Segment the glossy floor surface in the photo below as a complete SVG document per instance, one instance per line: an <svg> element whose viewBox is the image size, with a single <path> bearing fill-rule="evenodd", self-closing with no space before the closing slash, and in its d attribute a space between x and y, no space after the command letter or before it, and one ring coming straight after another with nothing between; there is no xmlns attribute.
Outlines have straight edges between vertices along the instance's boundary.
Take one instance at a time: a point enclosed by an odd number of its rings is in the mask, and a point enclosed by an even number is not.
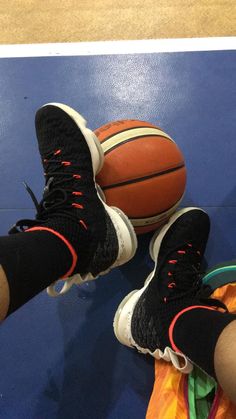
<svg viewBox="0 0 236 419"><path fill-rule="evenodd" d="M236 51L206 52L165 53L94 56L23 58L0 59L1 106L0 167L0 234L6 234L9 226L19 219L34 215L32 204L21 182L26 180L40 198L43 186L43 179L34 131L34 114L42 104L52 101L64 102L77 109L88 121L88 125L94 129L109 121L124 118L134 118L149 121L160 126L173 137L184 153L187 167L188 179L183 205L202 206L211 215L212 227L207 254L208 265L235 258L236 244L236 185L235 181L236 81ZM148 245L151 235L139 237L139 248L134 260L95 282L74 288L63 298L51 299L43 292L4 322L0 329L0 419L144 419L153 383L154 373L152 360L120 345L114 337L112 327L113 316L121 299L135 287L140 287L153 265L148 254Z"/></svg>

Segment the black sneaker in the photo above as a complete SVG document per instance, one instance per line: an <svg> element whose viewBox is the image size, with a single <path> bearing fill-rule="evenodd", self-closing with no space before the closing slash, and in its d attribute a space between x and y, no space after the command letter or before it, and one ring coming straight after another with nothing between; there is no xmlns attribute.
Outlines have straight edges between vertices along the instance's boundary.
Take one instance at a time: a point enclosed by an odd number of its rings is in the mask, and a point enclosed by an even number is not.
<svg viewBox="0 0 236 419"><path fill-rule="evenodd" d="M188 359L176 348L172 338L173 321L178 314L188 307L198 305L218 305L217 301L204 297L200 271L204 253L208 238L210 227L209 217L204 211L198 208L187 208L179 211L172 216L167 224L158 232L154 236L150 244L150 254L155 263L155 267L153 271L148 277L142 289L131 292L120 304L114 317L114 331L117 338L122 344L136 348L140 353L150 354L157 359L162 358L167 361L171 361L176 368L183 372L190 372L192 366Z"/></svg>
<svg viewBox="0 0 236 419"><path fill-rule="evenodd" d="M21 231L47 230L61 238L70 250L72 261L70 269L63 277L63 279L69 278L60 293L66 292L73 283L79 283L95 278L101 274L106 273L112 268L123 264L132 258L136 250L137 240L131 223L121 210L106 205L100 197L95 181L95 176L103 165L103 150L95 134L86 127L86 122L81 115L67 105L55 103L45 105L37 111L35 120L37 137L45 175L45 187L42 201L38 203L32 191L27 187L34 201L37 211L35 220L19 220L9 233L15 233ZM53 284L48 290L49 294L53 296L57 295Z"/></svg>

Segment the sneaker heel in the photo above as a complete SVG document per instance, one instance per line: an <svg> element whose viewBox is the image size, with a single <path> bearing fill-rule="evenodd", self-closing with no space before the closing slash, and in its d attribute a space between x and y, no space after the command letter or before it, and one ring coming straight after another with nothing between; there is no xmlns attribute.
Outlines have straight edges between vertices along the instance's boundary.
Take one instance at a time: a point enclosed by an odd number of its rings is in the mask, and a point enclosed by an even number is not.
<svg viewBox="0 0 236 419"><path fill-rule="evenodd" d="M156 240L159 234L161 229L158 229L154 234L150 242L149 247L149 253L151 258L155 263L157 255L159 250L159 244L157 244L157 240ZM158 246L158 250L157 248Z"/></svg>
<svg viewBox="0 0 236 419"><path fill-rule="evenodd" d="M131 325L131 321L134 307L138 298L133 296L138 293L138 290L134 290L127 295L121 302L116 311L113 322L113 327L114 333L119 342L127 346L132 347Z"/></svg>
<svg viewBox="0 0 236 419"><path fill-rule="evenodd" d="M122 265L131 259L134 255L136 251L137 247L137 239L136 234L132 225L130 221L126 215L119 209L115 207L108 207L103 201L103 204L107 212L110 217L115 228L119 244L119 250L116 262L114 263L113 267Z"/></svg>
<svg viewBox="0 0 236 419"><path fill-rule="evenodd" d="M98 183L96 183L96 185L97 193L100 199L105 203L106 203L106 198L104 193L102 189Z"/></svg>
<svg viewBox="0 0 236 419"><path fill-rule="evenodd" d="M104 162L104 153L100 142L94 132L89 129L92 140L93 139L95 147L96 147L98 155L97 158L98 163L97 166L96 171L93 173L97 174L99 173L103 166Z"/></svg>

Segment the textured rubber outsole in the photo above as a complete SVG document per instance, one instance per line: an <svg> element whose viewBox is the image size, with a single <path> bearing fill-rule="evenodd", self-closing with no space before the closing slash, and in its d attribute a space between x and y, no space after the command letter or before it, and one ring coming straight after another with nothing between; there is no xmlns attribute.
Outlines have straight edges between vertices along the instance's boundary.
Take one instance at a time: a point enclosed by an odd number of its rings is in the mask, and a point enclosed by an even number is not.
<svg viewBox="0 0 236 419"><path fill-rule="evenodd" d="M113 327L115 335L119 342L129 347L135 347L141 350L144 348L139 348L133 338L131 330L131 325L133 312L136 305L140 297L146 288L145 286L140 290L135 290L128 294L121 302L116 311L113 322Z"/></svg>
<svg viewBox="0 0 236 419"><path fill-rule="evenodd" d="M146 281L145 287L140 290L136 290L131 292L123 299L118 308L115 315L113 323L113 327L115 335L119 342L126 346L137 349L140 353L144 354L148 354L158 360L161 359L165 360L167 362L171 362L176 369L183 373L187 374L191 372L193 367L191 363L185 355L178 353L178 354L168 347L166 347L164 353L160 349L156 349L153 353L147 348L140 347L134 340L132 336L131 329L131 324L133 311L135 306L141 295L144 291L148 285L151 279L151 276L149 276L149 281Z"/></svg>
<svg viewBox="0 0 236 419"><path fill-rule="evenodd" d="M123 211L118 208L114 207L110 207L103 203L104 206L112 221L115 228L119 244L119 252L116 261L112 267L119 266L127 262L132 259L135 254L137 247L137 237L133 227L130 221Z"/></svg>

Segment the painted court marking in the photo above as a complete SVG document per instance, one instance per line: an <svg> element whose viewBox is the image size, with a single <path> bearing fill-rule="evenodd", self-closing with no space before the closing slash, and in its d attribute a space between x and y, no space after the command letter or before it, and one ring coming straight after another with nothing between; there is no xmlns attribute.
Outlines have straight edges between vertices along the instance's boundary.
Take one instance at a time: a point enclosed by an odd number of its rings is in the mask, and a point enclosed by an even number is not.
<svg viewBox="0 0 236 419"><path fill-rule="evenodd" d="M165 52L177 52L200 51L234 50L236 49L236 37L214 37L210 38L194 38L172 39L148 40L114 41L83 42L71 43L56 43L34 44L0 45L0 58L27 57L69 56L105 55L124 54L156 53Z"/></svg>

